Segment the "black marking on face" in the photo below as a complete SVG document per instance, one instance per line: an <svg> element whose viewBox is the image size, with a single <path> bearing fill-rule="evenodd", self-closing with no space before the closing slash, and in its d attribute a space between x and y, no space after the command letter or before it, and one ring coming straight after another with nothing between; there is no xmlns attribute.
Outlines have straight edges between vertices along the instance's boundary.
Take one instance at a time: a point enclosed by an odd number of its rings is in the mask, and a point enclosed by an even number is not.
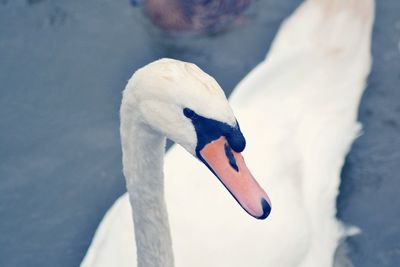
<svg viewBox="0 0 400 267"><path fill-rule="evenodd" d="M183 111L184 115L191 120L196 132L197 138L196 154L199 159L203 161L200 152L204 147L206 145L211 142L220 138L221 136L225 136L227 140L229 145L234 151L238 152L242 152L244 149L246 144L245 139L241 131L238 123L233 127L225 123L215 120L203 117L197 114L192 110L188 108L184 108Z"/></svg>
<svg viewBox="0 0 400 267"><path fill-rule="evenodd" d="M193 118L195 113L194 112L193 110L186 108L183 110L184 115L188 118L192 119Z"/></svg>
<svg viewBox="0 0 400 267"><path fill-rule="evenodd" d="M184 108L183 111L184 115L191 120L196 132L197 138L196 154L199 160L201 160L218 179L221 183L228 191L237 202L249 215L261 220L267 218L271 211L271 208L266 199L262 198L261 203L263 210L263 215L256 217L248 212L241 204L236 197L226 186L220 179L206 160L204 160L200 153L204 146L213 141L218 139L224 135L228 142L225 146L225 153L231 166L237 171L239 171L236 161L232 153L231 149L237 152L241 152L244 150L246 143L243 135L237 122L235 128L225 123L204 117L197 114L192 110L188 108Z"/></svg>
<svg viewBox="0 0 400 267"><path fill-rule="evenodd" d="M226 142L224 146L225 152L225 153L229 161L229 165L230 164L232 168L236 170L236 172L239 172L239 169L237 165L236 161L232 152L231 149L227 143Z"/></svg>
<svg viewBox="0 0 400 267"><path fill-rule="evenodd" d="M236 197L226 186L220 179L213 169L208 163L201 155L200 151L209 143L220 138L221 136L225 136L227 140L229 145L234 151L238 152L242 152L244 149L246 144L245 139L241 131L238 123L236 121L236 126L234 127L222 122L204 117L197 114L192 110L188 108L184 108L183 111L184 115L191 120L196 132L197 138L196 155L201 162L206 165L211 172L216 176L221 183L228 191L237 202L248 214L252 216L241 204ZM227 155L227 156L229 160L229 156Z"/></svg>

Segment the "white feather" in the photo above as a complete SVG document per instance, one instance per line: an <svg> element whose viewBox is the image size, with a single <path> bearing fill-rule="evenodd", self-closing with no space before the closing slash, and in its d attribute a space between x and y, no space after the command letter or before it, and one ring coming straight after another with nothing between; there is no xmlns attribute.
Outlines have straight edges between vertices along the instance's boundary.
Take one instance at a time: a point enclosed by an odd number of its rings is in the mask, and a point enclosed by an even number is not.
<svg viewBox="0 0 400 267"><path fill-rule="evenodd" d="M266 221L258 221L245 214L212 174L200 163L180 147L175 146L166 154L165 165L166 200L169 212L176 266L232 266L317 267L332 266L337 245L346 232L335 216L340 174L344 159L360 129L356 119L359 102L370 68L370 46L374 4L372 0L309 0L302 4L283 24L266 59L242 80L231 97L231 104L247 140L247 147L243 154L250 169L256 178L269 194L272 201L272 213ZM126 194L120 198L103 219L81 266L118 266L123 267L136 266L136 257L130 206Z"/></svg>

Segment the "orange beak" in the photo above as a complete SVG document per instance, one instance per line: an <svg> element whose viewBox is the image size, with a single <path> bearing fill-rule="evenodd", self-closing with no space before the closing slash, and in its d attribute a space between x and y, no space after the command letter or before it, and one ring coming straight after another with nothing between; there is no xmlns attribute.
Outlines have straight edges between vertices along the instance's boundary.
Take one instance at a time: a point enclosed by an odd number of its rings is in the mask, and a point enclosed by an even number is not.
<svg viewBox="0 0 400 267"><path fill-rule="evenodd" d="M248 169L241 154L234 151L230 147L226 138L222 136L218 139L211 142L203 147L200 151L200 155L208 166L214 173L246 212L258 219L265 219L270 214L271 208L271 203L268 196L254 178Z"/></svg>

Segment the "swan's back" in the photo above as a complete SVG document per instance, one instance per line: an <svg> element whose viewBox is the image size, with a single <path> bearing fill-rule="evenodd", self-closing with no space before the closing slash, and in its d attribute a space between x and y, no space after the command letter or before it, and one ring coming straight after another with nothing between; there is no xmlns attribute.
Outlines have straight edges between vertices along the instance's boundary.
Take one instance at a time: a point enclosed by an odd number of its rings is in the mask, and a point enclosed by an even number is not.
<svg viewBox="0 0 400 267"><path fill-rule="evenodd" d="M364 82L365 75L369 72L371 61L370 50L372 25L374 17L374 0L309 0L300 5L294 13L283 22L264 61L259 64L255 69L240 82L232 94L230 99L232 106L239 105L248 106L247 100L262 99L260 95L268 95L287 96L289 90L304 93L308 90L298 88L303 86L319 88L324 94L328 92L336 93L344 86L337 86L341 83L345 84L349 82ZM360 93L363 88L346 92L356 91ZM339 87L339 89L331 90L332 87Z"/></svg>
<svg viewBox="0 0 400 267"><path fill-rule="evenodd" d="M345 234L345 230L335 218L337 193L340 180L339 174L346 154L359 129L356 119L356 112L370 66L370 43L374 4L372 0L307 0L283 23L266 59L255 68L236 88L231 98L231 103L248 143L244 154L247 164L259 182L270 194L273 208L269 219L263 222L255 221L240 210L208 170L179 147L173 147L167 155L165 163L166 195L174 247L176 266L244 266L319 267L332 266L334 253L339 241ZM125 196L107 215L102 222L82 266L109 266L95 259L118 260L120 266L135 266L133 227L128 204L121 210L121 202L128 202ZM115 246L124 250L129 248L133 254L119 253Z"/></svg>

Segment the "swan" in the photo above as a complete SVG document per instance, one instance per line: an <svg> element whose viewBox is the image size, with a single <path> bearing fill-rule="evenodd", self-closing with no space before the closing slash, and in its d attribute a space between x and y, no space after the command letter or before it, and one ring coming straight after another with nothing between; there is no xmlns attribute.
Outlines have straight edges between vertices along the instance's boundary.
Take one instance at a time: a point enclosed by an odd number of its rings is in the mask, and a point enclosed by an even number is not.
<svg viewBox="0 0 400 267"><path fill-rule="evenodd" d="M120 130L123 155L123 168L133 214L137 253L138 266L173 266L172 246L166 207L164 200L163 156L167 137L179 144L208 167L228 190L234 198L248 214L258 219L264 219L270 214L271 208L269 197L250 173L241 154L245 147L245 140L238 123L230 107L223 91L215 80L206 74L193 64L171 59L161 59L145 66L134 73L124 91L120 110L121 124Z"/></svg>
<svg viewBox="0 0 400 267"><path fill-rule="evenodd" d="M299 6L293 14L283 22L266 58L239 83L230 97L230 101L247 141L246 149L243 153L247 164L262 187L267 189L275 207L266 221L255 220L246 215L235 205L227 205L231 200L203 166L179 146L174 146L167 154L165 160L165 195L169 214L175 266L243 266L318 267L333 266L335 252L339 242L351 232L336 219L336 200L340 179L340 171L352 142L360 132L361 127L357 120L357 110L371 65L371 32L374 15L374 0L307 0ZM136 266L136 247L129 201L125 193L106 214L98 229L81 266Z"/></svg>

